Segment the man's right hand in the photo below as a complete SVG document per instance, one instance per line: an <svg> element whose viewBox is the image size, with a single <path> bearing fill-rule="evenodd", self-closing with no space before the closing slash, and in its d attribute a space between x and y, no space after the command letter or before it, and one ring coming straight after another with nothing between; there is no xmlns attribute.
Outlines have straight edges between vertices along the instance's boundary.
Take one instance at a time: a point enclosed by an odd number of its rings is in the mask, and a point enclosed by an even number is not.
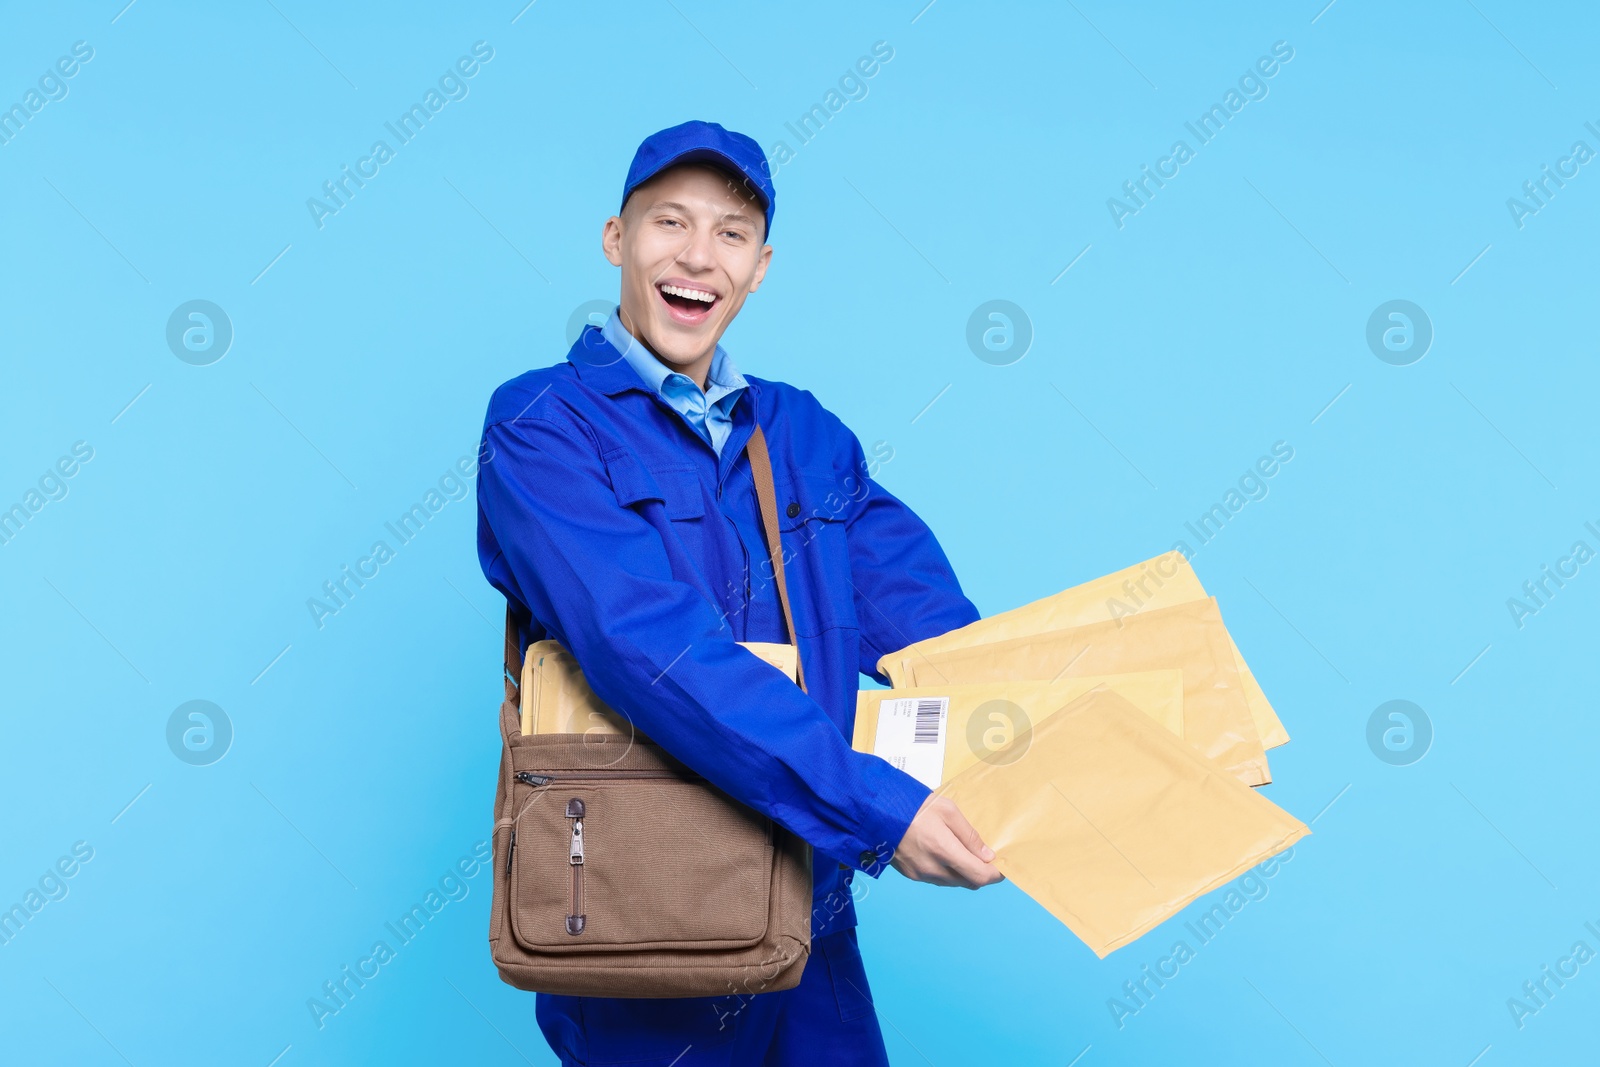
<svg viewBox="0 0 1600 1067"><path fill-rule="evenodd" d="M979 834L951 799L930 794L917 813L893 855L891 865L908 879L938 885L975 889L1003 880L1004 876L993 864L994 852L983 843Z"/></svg>

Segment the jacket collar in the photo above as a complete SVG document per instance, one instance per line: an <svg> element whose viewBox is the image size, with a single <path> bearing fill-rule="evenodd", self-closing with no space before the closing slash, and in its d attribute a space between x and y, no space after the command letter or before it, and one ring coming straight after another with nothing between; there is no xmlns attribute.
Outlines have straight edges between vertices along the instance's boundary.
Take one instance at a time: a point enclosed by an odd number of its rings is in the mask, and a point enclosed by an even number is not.
<svg viewBox="0 0 1600 1067"><path fill-rule="evenodd" d="M568 353L568 359L583 384L613 398L632 390L647 395L665 412L673 412L660 393L647 384L614 346L606 340L600 327L591 324L586 326ZM718 483L723 484L743 454L755 424L762 419L763 394L760 379L744 376L745 384L731 410L733 426L718 458Z"/></svg>
<svg viewBox="0 0 1600 1067"><path fill-rule="evenodd" d="M674 371L663 363L621 323L620 307L616 307L600 330L604 338L614 348L623 353L624 357L648 386L666 396L666 382L674 376ZM719 342L716 346L708 370L708 379L704 391L707 400L712 403L745 387L747 383Z"/></svg>
<svg viewBox="0 0 1600 1067"><path fill-rule="evenodd" d="M568 353L568 362L573 365L581 381L586 385L608 396L614 396L632 390L658 395L658 390L644 380L618 349L608 341L600 327L590 324L585 326ZM756 380L740 375L753 404L760 393Z"/></svg>
<svg viewBox="0 0 1600 1067"><path fill-rule="evenodd" d="M600 327L590 324L585 326L568 352L568 362L573 365L580 379L587 385L609 396L614 396L632 389L644 392L653 392L624 357L605 337Z"/></svg>

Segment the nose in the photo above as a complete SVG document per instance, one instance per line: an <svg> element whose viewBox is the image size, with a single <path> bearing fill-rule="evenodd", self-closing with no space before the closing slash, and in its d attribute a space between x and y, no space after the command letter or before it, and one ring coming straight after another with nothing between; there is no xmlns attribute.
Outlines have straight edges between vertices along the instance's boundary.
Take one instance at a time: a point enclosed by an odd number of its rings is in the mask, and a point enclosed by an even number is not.
<svg viewBox="0 0 1600 1067"><path fill-rule="evenodd" d="M695 272L706 270L715 266L716 260L713 244L714 230L709 227L698 227L687 238L684 246L675 260L689 270Z"/></svg>

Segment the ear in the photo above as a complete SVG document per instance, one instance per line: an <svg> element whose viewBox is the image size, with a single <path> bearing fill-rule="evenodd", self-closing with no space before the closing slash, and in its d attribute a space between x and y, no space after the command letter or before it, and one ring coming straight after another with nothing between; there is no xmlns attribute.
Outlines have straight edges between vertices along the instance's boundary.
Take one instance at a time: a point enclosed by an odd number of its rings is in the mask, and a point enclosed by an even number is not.
<svg viewBox="0 0 1600 1067"><path fill-rule="evenodd" d="M604 224L602 234L602 250L605 257L612 265L620 267L622 263L622 256L621 249L623 221L620 216L611 216Z"/></svg>
<svg viewBox="0 0 1600 1067"><path fill-rule="evenodd" d="M764 245L760 253L749 292L753 293L757 291L764 278L771 260L773 250L771 245Z"/></svg>

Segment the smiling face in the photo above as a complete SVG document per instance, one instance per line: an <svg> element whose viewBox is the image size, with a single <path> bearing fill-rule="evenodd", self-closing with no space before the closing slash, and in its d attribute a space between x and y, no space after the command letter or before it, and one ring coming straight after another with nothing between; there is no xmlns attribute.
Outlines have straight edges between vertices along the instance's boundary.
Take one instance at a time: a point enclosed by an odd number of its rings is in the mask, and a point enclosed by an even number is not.
<svg viewBox="0 0 1600 1067"><path fill-rule="evenodd" d="M634 190L620 214L606 220L601 242L607 259L621 269L621 323L666 365L704 385L716 344L751 292L758 290L773 251L764 241L765 218L759 199L720 170L702 165L681 165L668 169Z"/></svg>

